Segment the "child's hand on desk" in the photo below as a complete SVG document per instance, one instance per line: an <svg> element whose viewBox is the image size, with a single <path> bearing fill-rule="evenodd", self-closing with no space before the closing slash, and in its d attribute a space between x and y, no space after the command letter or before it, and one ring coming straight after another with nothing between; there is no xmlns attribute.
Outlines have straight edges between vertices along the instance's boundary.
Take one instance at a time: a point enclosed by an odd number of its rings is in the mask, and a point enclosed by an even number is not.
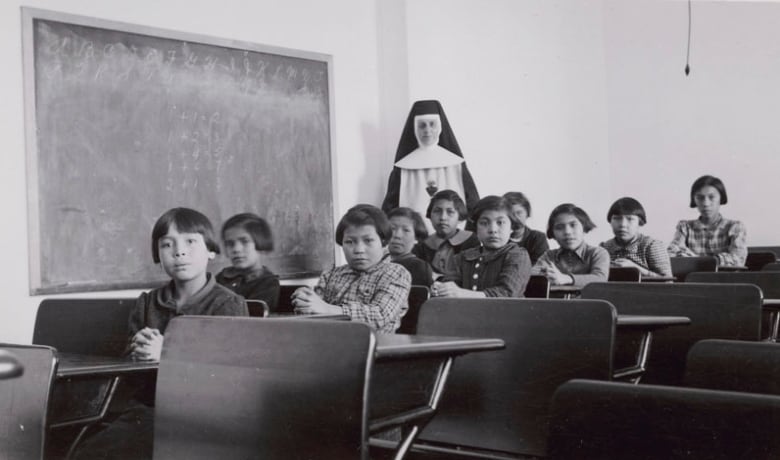
<svg viewBox="0 0 780 460"><path fill-rule="evenodd" d="M678 252L677 256L684 257L695 257L699 255L694 252L694 251L687 247L681 247L679 252Z"/></svg>
<svg viewBox="0 0 780 460"><path fill-rule="evenodd" d="M611 266L616 268L620 268L635 267L640 269L641 272L644 269L634 262L626 258L617 258L611 262Z"/></svg>
<svg viewBox="0 0 780 460"><path fill-rule="evenodd" d="M456 297L457 290L460 288L452 281L442 282L437 281L433 283L431 290L431 294L436 297Z"/></svg>
<svg viewBox="0 0 780 460"><path fill-rule="evenodd" d="M462 288L458 286L453 281L448 281L446 282L435 282L432 286L431 291L433 296L444 297L469 298L474 298L485 297L484 293L480 291L475 291Z"/></svg>
<svg viewBox="0 0 780 460"><path fill-rule="evenodd" d="M551 264L544 268L544 276L546 276L552 285L569 285L574 284L574 280L570 275L562 273L555 265Z"/></svg>
<svg viewBox="0 0 780 460"><path fill-rule="evenodd" d="M136 333L131 344L131 357L140 360L146 360L159 361L161 355L162 347L164 339L162 334L156 329L145 327Z"/></svg>
<svg viewBox="0 0 780 460"><path fill-rule="evenodd" d="M306 286L299 288L292 294L292 303L295 308L295 312L301 314L333 313L340 314L342 313L342 309L337 306L331 305L323 301L321 297L317 294L313 288Z"/></svg>

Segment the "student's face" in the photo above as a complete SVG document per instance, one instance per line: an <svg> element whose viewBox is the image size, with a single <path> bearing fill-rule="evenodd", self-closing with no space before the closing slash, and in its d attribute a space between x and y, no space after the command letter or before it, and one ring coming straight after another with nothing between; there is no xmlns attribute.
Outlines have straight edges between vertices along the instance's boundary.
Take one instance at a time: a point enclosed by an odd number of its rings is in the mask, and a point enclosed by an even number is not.
<svg viewBox="0 0 780 460"><path fill-rule="evenodd" d="M364 225L362 226L348 226L344 232L342 242L342 248L347 262L350 267L357 271L365 271L377 264L382 258L384 254L383 247L381 240L373 225Z"/></svg>
<svg viewBox="0 0 780 460"><path fill-rule="evenodd" d="M555 217L553 225L553 234L555 239L562 249L575 250L584 242L584 230L581 222L572 214L564 213Z"/></svg>
<svg viewBox="0 0 780 460"><path fill-rule="evenodd" d="M512 204L512 212L515 218L520 221L520 223L524 226L528 218L528 214L526 210L522 205L518 204Z"/></svg>
<svg viewBox="0 0 780 460"><path fill-rule="evenodd" d="M439 138L441 131L441 125L440 116L437 114L416 115L414 121L416 138L420 147L426 147L438 144Z"/></svg>
<svg viewBox="0 0 780 460"><path fill-rule="evenodd" d="M512 231L511 226L511 220L505 211L495 210L485 210L480 216L477 222L477 236L480 241L486 248L497 249L506 245L509 240Z"/></svg>
<svg viewBox="0 0 780 460"><path fill-rule="evenodd" d="M193 280L200 277L205 277L208 263L217 254L207 249L202 233L180 233L174 224L172 225L165 236L161 237L158 241L158 249L161 263L166 273L176 282L184 282Z"/></svg>
<svg viewBox="0 0 780 460"><path fill-rule="evenodd" d="M638 216L629 214L630 215L613 214L610 221L615 237L618 241L625 242L629 242L637 236L640 225L640 220Z"/></svg>
<svg viewBox="0 0 780 460"><path fill-rule="evenodd" d="M393 216L390 220L392 231L392 237L388 245L389 253L394 256L400 256L410 253L416 242L414 227L414 222L409 218L402 216Z"/></svg>
<svg viewBox="0 0 780 460"><path fill-rule="evenodd" d="M716 216L719 212L721 198L720 194L716 188L708 185L701 188L694 193L694 202L698 210L703 217L711 217Z"/></svg>
<svg viewBox="0 0 780 460"><path fill-rule="evenodd" d="M459 215L452 201L448 200L438 200L434 202L431 211L431 222L437 235L442 238L449 238L458 230L457 226L459 222Z"/></svg>
<svg viewBox="0 0 780 460"><path fill-rule="evenodd" d="M256 250L255 243L251 235L243 227L233 227L225 230L223 236L225 252L233 267L243 270L260 268L261 264L261 252Z"/></svg>

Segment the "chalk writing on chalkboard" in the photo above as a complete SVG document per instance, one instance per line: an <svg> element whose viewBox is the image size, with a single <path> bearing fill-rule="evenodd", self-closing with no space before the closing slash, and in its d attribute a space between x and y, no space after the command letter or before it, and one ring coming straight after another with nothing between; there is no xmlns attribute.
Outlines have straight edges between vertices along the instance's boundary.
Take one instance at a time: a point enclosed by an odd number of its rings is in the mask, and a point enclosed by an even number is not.
<svg viewBox="0 0 780 460"><path fill-rule="evenodd" d="M284 278L311 276L333 265L334 261L330 57L322 55L267 47L38 10L23 8L27 118L31 293L67 292L153 286L166 279L160 267L152 263L150 234L154 222L167 208L189 206L206 214L213 222L218 235L220 223L237 212L254 212L270 221L276 246L263 262ZM214 273L227 263L220 257L211 269Z"/></svg>

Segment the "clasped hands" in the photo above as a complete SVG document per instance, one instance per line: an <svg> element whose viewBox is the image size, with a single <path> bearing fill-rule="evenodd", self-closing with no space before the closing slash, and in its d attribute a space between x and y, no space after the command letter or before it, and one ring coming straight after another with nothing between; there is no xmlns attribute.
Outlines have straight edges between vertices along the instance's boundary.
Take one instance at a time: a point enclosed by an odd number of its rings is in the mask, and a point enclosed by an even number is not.
<svg viewBox="0 0 780 460"><path fill-rule="evenodd" d="M159 361L160 359L164 338L158 329L146 327L137 332L133 338L130 345L130 356L134 359L148 361Z"/></svg>
<svg viewBox="0 0 780 460"><path fill-rule="evenodd" d="M342 314L341 307L326 303L316 292L314 288L306 286L296 289L291 297L292 303L295 309L295 313L302 314Z"/></svg>

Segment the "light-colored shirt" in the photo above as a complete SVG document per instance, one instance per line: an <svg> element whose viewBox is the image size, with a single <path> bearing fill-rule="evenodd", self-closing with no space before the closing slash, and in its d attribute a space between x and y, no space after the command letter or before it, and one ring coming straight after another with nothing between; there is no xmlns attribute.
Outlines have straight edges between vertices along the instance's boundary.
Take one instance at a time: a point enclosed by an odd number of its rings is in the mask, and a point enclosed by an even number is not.
<svg viewBox="0 0 780 460"><path fill-rule="evenodd" d="M538 260L534 266L543 267L549 264L555 265L561 272L573 276L573 286L582 287L591 282L604 282L608 281L610 262L610 255L604 248L583 243L575 251L558 248L546 251Z"/></svg>
<svg viewBox="0 0 780 460"><path fill-rule="evenodd" d="M356 271L348 265L337 267L323 273L320 277L315 291L327 303L341 307L344 314L348 315L354 320L367 323L371 328L379 332L392 333L400 326L401 319L408 309L408 297L411 284L411 275L404 267L390 262L387 256L374 266L364 271Z"/></svg>
<svg viewBox="0 0 780 460"><path fill-rule="evenodd" d="M634 239L626 244L621 243L614 238L601 243L600 246L607 250L612 260L623 258L630 260L645 269L650 271L652 276L660 276L671 277L672 275L670 259L662 241L654 239L646 235L638 234Z"/></svg>
<svg viewBox="0 0 780 460"><path fill-rule="evenodd" d="M744 266L747 255L747 233L745 225L739 221L726 219L719 215L711 224L705 224L698 220L682 220L677 225L675 234L668 248L669 256L683 255L686 247L698 255L705 256L709 255L717 257L719 265L732 266Z"/></svg>

